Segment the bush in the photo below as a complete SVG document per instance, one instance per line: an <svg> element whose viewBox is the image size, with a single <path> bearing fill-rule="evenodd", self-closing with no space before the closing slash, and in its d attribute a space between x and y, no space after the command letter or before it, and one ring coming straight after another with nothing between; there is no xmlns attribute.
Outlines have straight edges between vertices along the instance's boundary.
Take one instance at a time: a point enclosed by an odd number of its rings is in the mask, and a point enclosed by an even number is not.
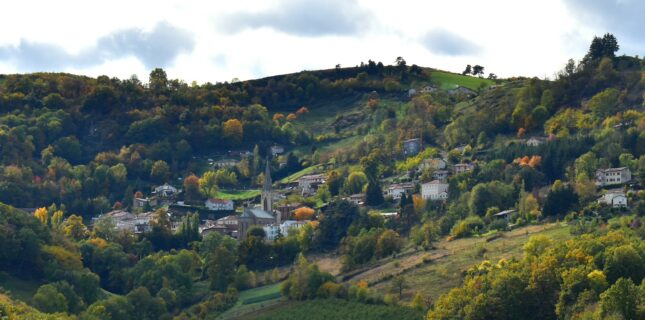
<svg viewBox="0 0 645 320"><path fill-rule="evenodd" d="M480 217L476 216L470 216L456 223L451 230L451 236L455 238L467 237L480 232L484 227L484 222Z"/></svg>
<svg viewBox="0 0 645 320"><path fill-rule="evenodd" d="M505 219L495 219L489 224L488 229L491 230L497 230L502 231L507 229L508 225Z"/></svg>
<svg viewBox="0 0 645 320"><path fill-rule="evenodd" d="M32 298L32 302L35 307L41 311L48 313L64 312L68 312L68 303L64 295L58 291L54 285L50 284L47 284L40 287Z"/></svg>

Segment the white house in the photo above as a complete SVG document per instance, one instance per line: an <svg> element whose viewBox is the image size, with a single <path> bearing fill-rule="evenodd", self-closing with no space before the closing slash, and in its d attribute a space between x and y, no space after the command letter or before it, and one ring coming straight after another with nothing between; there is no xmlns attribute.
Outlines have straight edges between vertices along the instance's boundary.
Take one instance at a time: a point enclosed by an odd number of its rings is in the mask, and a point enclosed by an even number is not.
<svg viewBox="0 0 645 320"><path fill-rule="evenodd" d="M535 136L526 140L525 143L528 146L536 147L546 142L547 141L547 137L543 137Z"/></svg>
<svg viewBox="0 0 645 320"><path fill-rule="evenodd" d="M448 197L448 192L449 184L442 182L438 180L433 180L433 181L421 184L421 195L423 199L435 201L440 200L446 200Z"/></svg>
<svg viewBox="0 0 645 320"><path fill-rule="evenodd" d="M455 164L454 166L454 170L455 174L458 174L474 170L475 166L474 164L470 163L464 163L460 164Z"/></svg>
<svg viewBox="0 0 645 320"><path fill-rule="evenodd" d="M98 220L109 219L113 221L115 225L115 230L125 230L130 231L136 234L147 232L150 232L152 228L150 223L154 218L154 212L149 212L143 213L136 215L126 211L120 210L115 210L102 215L93 220Z"/></svg>
<svg viewBox="0 0 645 320"><path fill-rule="evenodd" d="M227 168L231 168L236 166L239 162L238 160L232 159L221 159L219 160L213 161L212 164L213 167L218 169Z"/></svg>
<svg viewBox="0 0 645 320"><path fill-rule="evenodd" d="M425 86L418 91L421 93L430 93L438 91L439 90L435 87L431 86Z"/></svg>
<svg viewBox="0 0 645 320"><path fill-rule="evenodd" d="M608 205L614 208L623 208L627 207L628 203L628 199L626 195L622 190L618 189L619 190L608 190L602 197L598 199L598 203Z"/></svg>
<svg viewBox="0 0 645 320"><path fill-rule="evenodd" d="M596 185L601 187L613 185L619 185L627 183L631 180L631 171L626 167L619 167L621 168L616 168L600 169L596 171Z"/></svg>
<svg viewBox="0 0 645 320"><path fill-rule="evenodd" d="M303 194L309 194L314 193L319 185L325 183L325 174L315 174L313 175L305 175L298 179L298 186L302 191Z"/></svg>
<svg viewBox="0 0 645 320"><path fill-rule="evenodd" d="M152 193L161 197L169 197L173 196L178 193L178 189L166 183L166 184L154 188L154 190Z"/></svg>
<svg viewBox="0 0 645 320"><path fill-rule="evenodd" d="M395 200L399 200L403 195L414 190L414 184L409 182L408 183L404 183L394 184L390 185L384 192L384 196L388 196Z"/></svg>
<svg viewBox="0 0 645 320"><path fill-rule="evenodd" d="M270 151L272 155L272 156L276 157L274 156L284 153L284 147L279 145L274 145L270 147Z"/></svg>
<svg viewBox="0 0 645 320"><path fill-rule="evenodd" d="M366 197L367 196L363 193L358 193L360 194L353 194L343 199L351 202L356 205L361 206L365 203Z"/></svg>
<svg viewBox="0 0 645 320"><path fill-rule="evenodd" d="M205 201L205 206L208 210L219 211L233 211L234 209L234 204L232 200L222 199L209 199Z"/></svg>
<svg viewBox="0 0 645 320"><path fill-rule="evenodd" d="M293 220L287 220L280 224L281 225L274 224L263 226L264 232L265 230L267 240L275 240L280 234L283 238L289 235L289 233L293 232L301 228L305 225L311 221L305 220L301 221Z"/></svg>

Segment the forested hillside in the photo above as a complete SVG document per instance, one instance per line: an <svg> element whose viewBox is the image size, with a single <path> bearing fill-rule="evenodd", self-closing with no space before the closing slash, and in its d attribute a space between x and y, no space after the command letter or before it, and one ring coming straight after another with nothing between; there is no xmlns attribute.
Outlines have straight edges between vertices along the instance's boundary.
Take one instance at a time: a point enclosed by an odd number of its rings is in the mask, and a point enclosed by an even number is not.
<svg viewBox="0 0 645 320"><path fill-rule="evenodd" d="M337 316L337 302L349 319L369 319L398 314L410 319L424 315L429 319L636 319L645 318L645 190L645 59L615 55L619 44L612 34L595 38L581 61L570 60L554 79L483 77L482 65L458 74L409 64L399 56L392 66L370 60L355 67L301 72L255 80L200 85L169 79L163 69L154 69L147 80L41 73L0 76L0 221L0 319L67 317L74 319L197 319L249 317L289 319L304 316L312 307ZM249 216L251 207L259 202L267 215ZM126 216L137 223L124 228ZM235 221L234 232L224 224Z"/></svg>

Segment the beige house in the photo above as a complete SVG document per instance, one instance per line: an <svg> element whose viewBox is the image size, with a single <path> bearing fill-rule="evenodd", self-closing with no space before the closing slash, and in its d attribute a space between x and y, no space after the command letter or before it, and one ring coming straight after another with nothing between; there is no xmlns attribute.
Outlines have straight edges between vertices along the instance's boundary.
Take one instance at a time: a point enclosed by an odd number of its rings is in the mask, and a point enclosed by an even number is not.
<svg viewBox="0 0 645 320"><path fill-rule="evenodd" d="M470 163L463 163L461 164L455 164L454 166L454 170L455 174L458 174L468 172L474 170L475 166L474 164Z"/></svg>
<svg viewBox="0 0 645 320"><path fill-rule="evenodd" d="M616 168L600 169L596 171L596 185L601 187L615 185L621 185L627 183L631 181L631 171L626 167L619 167L621 168Z"/></svg>
<svg viewBox="0 0 645 320"><path fill-rule="evenodd" d="M395 200L400 200L403 195L407 193L411 193L414 189L414 184L409 182L405 183L391 184L384 192L384 196L388 196Z"/></svg>
<svg viewBox="0 0 645 320"><path fill-rule="evenodd" d="M421 184L421 195L423 199L434 201L440 201L448 199L448 194L449 184L442 182L438 180L433 180L433 181Z"/></svg>

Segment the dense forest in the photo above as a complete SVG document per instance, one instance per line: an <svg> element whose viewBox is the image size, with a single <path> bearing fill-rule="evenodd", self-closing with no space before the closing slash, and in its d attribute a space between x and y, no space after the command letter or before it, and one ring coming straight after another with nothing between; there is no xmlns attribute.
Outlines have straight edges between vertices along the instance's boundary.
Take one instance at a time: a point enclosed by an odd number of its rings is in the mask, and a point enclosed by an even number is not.
<svg viewBox="0 0 645 320"><path fill-rule="evenodd" d="M349 318L364 319L392 316L434 319L643 319L645 315L645 189L645 59L616 55L619 45L613 34L595 37L582 60L570 60L554 79L483 77L483 66L461 75L409 64L399 56L392 66L370 60L355 67L308 71L248 81L197 85L169 79L163 69L153 69L146 84L134 77L124 80L103 76L95 78L55 73L0 75L0 319L204 319L234 317L240 306L276 302L265 318L292 319L314 308L334 313L330 304L338 305ZM262 226L252 226L241 240L217 232L201 234L203 218L197 209L177 217L169 214L169 206L135 208L134 202L164 183L182 189L181 204L202 210L204 200L257 189L267 180L269 171L281 205L302 204L291 214L294 220L307 222L300 228L271 240ZM461 270L455 288L434 288L413 277L415 270L431 266L449 244L480 239L493 244L514 230L527 230L518 255L496 255L482 247L473 264ZM96 218L116 209L151 215L150 229L139 234L117 228L114 221ZM293 191L301 177L316 173L325 177L315 192ZM553 225L564 227L566 242L540 234L529 236L529 229ZM605 185L599 174L616 168L630 173L627 181ZM445 184L445 198L426 197L424 189ZM233 216L258 198L259 193L236 201ZM421 151L408 153L409 139L421 141ZM404 184L411 186L396 197L387 191ZM235 158L235 165L215 167L214 162ZM387 275L375 280L368 274L372 269ZM612 194L620 194L626 203L613 203ZM273 292L246 297L262 288ZM335 260L337 268L325 266L325 259ZM436 300L424 288L438 292Z"/></svg>

